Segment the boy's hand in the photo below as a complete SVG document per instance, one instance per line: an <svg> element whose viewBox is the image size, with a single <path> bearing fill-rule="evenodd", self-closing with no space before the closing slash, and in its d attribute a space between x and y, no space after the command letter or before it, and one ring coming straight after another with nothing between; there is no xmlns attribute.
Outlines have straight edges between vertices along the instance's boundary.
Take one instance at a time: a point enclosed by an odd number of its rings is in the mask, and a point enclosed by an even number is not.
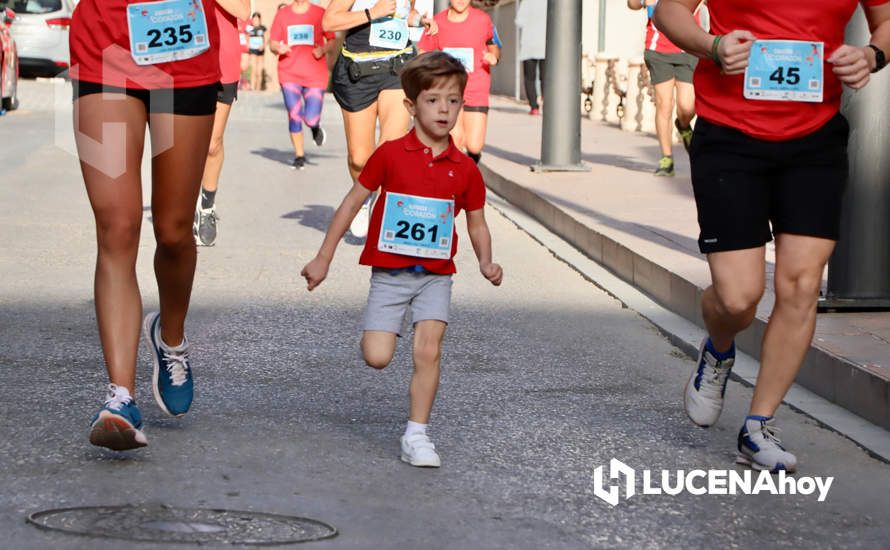
<svg viewBox="0 0 890 550"><path fill-rule="evenodd" d="M480 270L484 277L491 282L494 286L498 286L501 284L503 276L503 271L500 265L496 263L491 262L484 264L480 264Z"/></svg>
<svg viewBox="0 0 890 550"><path fill-rule="evenodd" d="M320 59L325 55L325 51L323 47L323 46L318 45L320 46L315 46L312 51L313 55L316 59Z"/></svg>
<svg viewBox="0 0 890 550"><path fill-rule="evenodd" d="M290 53L291 49L289 45L286 41L280 41L278 47L278 51L279 55L285 55Z"/></svg>
<svg viewBox="0 0 890 550"><path fill-rule="evenodd" d="M494 54L490 52L486 52L482 55L484 62L491 66L496 66L498 62L498 57Z"/></svg>
<svg viewBox="0 0 890 550"><path fill-rule="evenodd" d="M302 269L300 274L307 280L307 288L310 292L319 285L326 278L329 267L329 262L323 258L317 256Z"/></svg>

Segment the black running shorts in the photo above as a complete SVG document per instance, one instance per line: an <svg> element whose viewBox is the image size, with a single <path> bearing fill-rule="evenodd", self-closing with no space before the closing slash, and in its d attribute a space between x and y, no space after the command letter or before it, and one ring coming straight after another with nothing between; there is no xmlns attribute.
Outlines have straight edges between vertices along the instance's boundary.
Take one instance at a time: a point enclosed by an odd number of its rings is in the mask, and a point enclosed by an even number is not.
<svg viewBox="0 0 890 550"><path fill-rule="evenodd" d="M756 139L734 129L714 124L700 118L696 123L690 149L692 180L700 227L699 248L703 253L758 248L772 239L772 234L786 233L837 240L839 235L841 202L848 175L847 145L849 126L845 118L839 113L814 132L799 138L783 141L768 141Z"/></svg>
<svg viewBox="0 0 890 550"><path fill-rule="evenodd" d="M153 114L165 113L178 115L195 116L214 115L216 108L217 96L220 89L220 83L190 88L174 88L150 90L114 87L96 83L75 80L72 82L74 99L93 94L106 93L121 93L142 101L148 113Z"/></svg>
<svg viewBox="0 0 890 550"><path fill-rule="evenodd" d="M217 94L217 102L226 104L227 105L232 105L238 96L238 82L234 82L230 83L223 83L221 84Z"/></svg>
<svg viewBox="0 0 890 550"><path fill-rule="evenodd" d="M332 71L332 92L334 97L343 110L350 112L358 112L373 104L382 90L395 89L401 89L400 77L392 71L381 72L364 76L354 80L349 76L348 64L352 62L341 54L337 59ZM386 60L381 63L390 63Z"/></svg>

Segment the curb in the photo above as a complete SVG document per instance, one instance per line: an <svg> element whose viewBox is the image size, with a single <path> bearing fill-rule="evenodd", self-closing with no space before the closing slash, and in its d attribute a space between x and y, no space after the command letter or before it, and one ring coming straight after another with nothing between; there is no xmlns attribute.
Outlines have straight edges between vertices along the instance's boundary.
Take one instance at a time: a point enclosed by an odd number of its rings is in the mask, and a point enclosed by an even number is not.
<svg viewBox="0 0 890 550"><path fill-rule="evenodd" d="M483 163L479 164L486 186L588 257L649 296L657 303L698 326L703 327L700 306L703 289L637 253L609 237L579 222L568 213L532 191L496 173ZM890 380L864 366L855 364L812 343L796 380L797 384L881 427L890 430ZM741 350L759 360L760 347L767 320L758 316L750 328L736 336L736 344Z"/></svg>

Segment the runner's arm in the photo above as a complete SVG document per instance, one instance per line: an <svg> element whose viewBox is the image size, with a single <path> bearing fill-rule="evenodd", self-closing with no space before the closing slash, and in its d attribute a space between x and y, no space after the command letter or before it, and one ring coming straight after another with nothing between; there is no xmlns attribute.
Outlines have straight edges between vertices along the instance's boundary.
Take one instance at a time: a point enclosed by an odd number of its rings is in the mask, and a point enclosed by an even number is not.
<svg viewBox="0 0 890 550"><path fill-rule="evenodd" d="M480 271L493 285L497 286L501 284L503 273L501 266L492 262L491 235L485 219L484 208L466 212L467 230L475 253L479 262Z"/></svg>
<svg viewBox="0 0 890 550"><path fill-rule="evenodd" d="M702 29L694 18L694 13L701 0L660 0L656 5L653 17L655 25L661 31L677 46L687 52L701 58L707 58L711 56L711 50L715 37ZM628 0L629 5L632 0Z"/></svg>
<svg viewBox="0 0 890 550"><path fill-rule="evenodd" d="M653 18L656 27L661 31L676 45L685 51L700 58L712 59L720 64L724 74L730 75L743 74L746 68L751 47L756 37L748 30L733 30L725 35L715 36L703 30L695 19L694 14L702 0L660 0L656 6Z"/></svg>
<svg viewBox="0 0 890 550"><path fill-rule="evenodd" d="M890 55L890 2L885 3L877 6L867 7L863 6L871 33L871 37L868 43L873 44L883 51L886 55ZM876 64L875 57L875 52L870 48L866 48L866 54L868 61L870 70L875 68Z"/></svg>
<svg viewBox="0 0 890 550"><path fill-rule="evenodd" d="M307 288L311 291L325 279L337 246L347 231L351 222L371 192L360 183L356 182L344 198L334 215L327 230L322 244L315 258L308 263L301 271L301 275L307 280Z"/></svg>
<svg viewBox="0 0 890 550"><path fill-rule="evenodd" d="M217 0L217 4L228 13L236 18L244 20L250 18L250 0Z"/></svg>
<svg viewBox="0 0 890 550"><path fill-rule="evenodd" d="M349 11L355 0L332 0L325 11L322 22L323 27L325 31L333 32L351 29L367 23L368 19L364 10L360 11ZM393 14L396 9L396 0L378 0L369 10L372 20Z"/></svg>

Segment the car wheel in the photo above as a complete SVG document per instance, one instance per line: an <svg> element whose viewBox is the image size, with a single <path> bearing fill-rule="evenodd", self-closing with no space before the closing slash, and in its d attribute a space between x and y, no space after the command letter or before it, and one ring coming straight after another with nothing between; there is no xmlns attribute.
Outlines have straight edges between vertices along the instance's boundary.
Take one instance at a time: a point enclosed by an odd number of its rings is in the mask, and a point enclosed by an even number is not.
<svg viewBox="0 0 890 550"><path fill-rule="evenodd" d="M20 103L18 96L18 78L13 79L13 89L12 94L8 97L2 99L2 107L4 110L11 111L18 109Z"/></svg>

